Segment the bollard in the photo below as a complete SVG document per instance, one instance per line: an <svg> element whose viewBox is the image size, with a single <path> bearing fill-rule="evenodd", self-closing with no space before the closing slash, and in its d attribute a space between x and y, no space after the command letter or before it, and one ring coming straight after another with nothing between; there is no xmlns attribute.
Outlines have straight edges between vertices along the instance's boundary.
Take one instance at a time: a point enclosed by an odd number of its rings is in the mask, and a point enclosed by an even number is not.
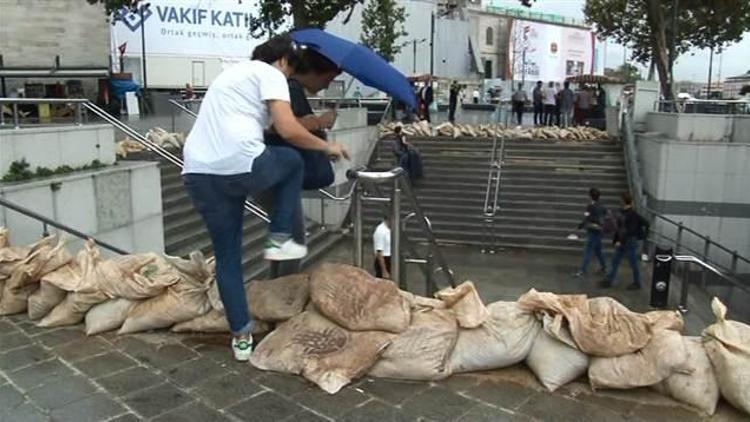
<svg viewBox="0 0 750 422"><path fill-rule="evenodd" d="M672 248L662 248L656 245L655 250L655 258L653 262L652 283L650 298L650 306L656 308L663 308L667 306L669 295L669 288L671 272L671 266L673 258L673 252ZM683 279L683 283L687 282Z"/></svg>

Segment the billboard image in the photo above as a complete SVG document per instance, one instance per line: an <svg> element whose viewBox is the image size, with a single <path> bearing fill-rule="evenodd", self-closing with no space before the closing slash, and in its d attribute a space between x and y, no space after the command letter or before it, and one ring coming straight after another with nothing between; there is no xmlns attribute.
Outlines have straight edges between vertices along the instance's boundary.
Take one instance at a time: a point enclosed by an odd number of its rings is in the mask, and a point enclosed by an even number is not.
<svg viewBox="0 0 750 422"><path fill-rule="evenodd" d="M515 19L512 23L509 50L509 64L511 77L516 80L562 81L569 76L594 73L594 36L592 31L586 29L562 26Z"/></svg>

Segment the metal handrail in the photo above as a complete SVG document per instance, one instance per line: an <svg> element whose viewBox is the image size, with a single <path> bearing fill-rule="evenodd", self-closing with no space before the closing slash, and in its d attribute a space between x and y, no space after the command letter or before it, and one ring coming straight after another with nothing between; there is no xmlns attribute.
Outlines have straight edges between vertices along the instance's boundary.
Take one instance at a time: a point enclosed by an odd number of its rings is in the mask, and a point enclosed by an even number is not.
<svg viewBox="0 0 750 422"><path fill-rule="evenodd" d="M496 126L493 130L493 144L490 161L490 169L488 173L488 179L483 210L486 217L494 217L497 213L499 197L502 168L504 163L505 143L505 138L501 138L499 154L498 149L497 124L498 126L500 118L500 103L496 107ZM494 197L492 203L492 207L490 207L490 196L492 189L492 180L496 180L494 192Z"/></svg>
<svg viewBox="0 0 750 422"><path fill-rule="evenodd" d="M0 105L7 104L11 104L11 118L15 129L20 128L20 121L18 105L25 104L76 104L76 120L75 124L79 125L83 124L84 118L82 108L86 103L91 102L87 99L81 99L75 98L71 99L51 98L0 98ZM0 108L0 126L4 126L5 124L4 114Z"/></svg>
<svg viewBox="0 0 750 422"><path fill-rule="evenodd" d="M743 100L726 100L704 99L698 99L692 98L690 99L664 100L658 100L654 101L653 111L658 112L664 112L665 108L669 112L686 113L690 114L697 113L696 111L689 111L689 105L710 105L720 107L726 107L727 113L706 113L709 114L745 114L750 113L750 102Z"/></svg>
<svg viewBox="0 0 750 422"><path fill-rule="evenodd" d="M750 294L750 286L744 284L735 278L724 273L712 265L705 261L692 255L672 255L672 257L675 261L690 264L694 264L700 267L705 271L709 271L735 287L749 294ZM680 300L678 306L679 311L683 313L688 313L688 308L689 280L686 278L681 279Z"/></svg>
<svg viewBox="0 0 750 422"><path fill-rule="evenodd" d="M200 100L183 100L182 102L172 99L171 98L168 102L182 111L192 116L193 117L197 118L197 114L193 111L185 106L184 103L187 102L193 103L194 102L200 102ZM173 113L173 117L174 119L174 115Z"/></svg>
<svg viewBox="0 0 750 422"><path fill-rule="evenodd" d="M81 232L61 223L55 221L33 211L0 197L0 205L43 223L45 236L47 232L47 225L52 226L84 240L91 240L98 245L102 247L118 254L125 255L129 254L128 252L102 241L96 239L91 236Z"/></svg>

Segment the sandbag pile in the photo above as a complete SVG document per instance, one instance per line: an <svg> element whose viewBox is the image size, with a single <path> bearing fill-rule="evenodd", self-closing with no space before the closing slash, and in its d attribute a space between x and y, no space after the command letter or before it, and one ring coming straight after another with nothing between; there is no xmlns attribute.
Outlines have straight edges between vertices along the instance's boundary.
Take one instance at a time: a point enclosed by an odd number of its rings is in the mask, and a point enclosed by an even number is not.
<svg viewBox="0 0 750 422"><path fill-rule="evenodd" d="M146 139L162 147L169 149L181 149L185 142L185 134L177 132L175 133L169 132L159 127L154 127L145 134ZM142 144L128 137L116 142L115 151L118 156L125 158L128 154L147 150Z"/></svg>
<svg viewBox="0 0 750 422"><path fill-rule="evenodd" d="M423 136L430 137L437 136L457 138L461 137L480 138L491 138L496 136L501 139L516 140L540 140L581 142L604 141L611 139L605 131L586 126L581 126L564 128L554 127L507 127L502 124L480 124L476 125L445 122L433 127L426 120L407 124L403 124L396 122L378 125L381 137L393 135L396 126L401 126L402 133L408 136Z"/></svg>

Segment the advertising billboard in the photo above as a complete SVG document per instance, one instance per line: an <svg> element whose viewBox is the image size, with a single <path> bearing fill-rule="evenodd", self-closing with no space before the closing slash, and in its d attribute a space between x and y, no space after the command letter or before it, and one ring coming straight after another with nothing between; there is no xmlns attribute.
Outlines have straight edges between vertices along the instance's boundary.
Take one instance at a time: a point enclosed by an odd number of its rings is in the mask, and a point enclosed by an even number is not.
<svg viewBox="0 0 750 422"><path fill-rule="evenodd" d="M595 69L594 59L595 45L595 37L591 30L515 19L512 23L509 40L509 71L513 80L523 80L562 81L569 76L594 73Z"/></svg>

